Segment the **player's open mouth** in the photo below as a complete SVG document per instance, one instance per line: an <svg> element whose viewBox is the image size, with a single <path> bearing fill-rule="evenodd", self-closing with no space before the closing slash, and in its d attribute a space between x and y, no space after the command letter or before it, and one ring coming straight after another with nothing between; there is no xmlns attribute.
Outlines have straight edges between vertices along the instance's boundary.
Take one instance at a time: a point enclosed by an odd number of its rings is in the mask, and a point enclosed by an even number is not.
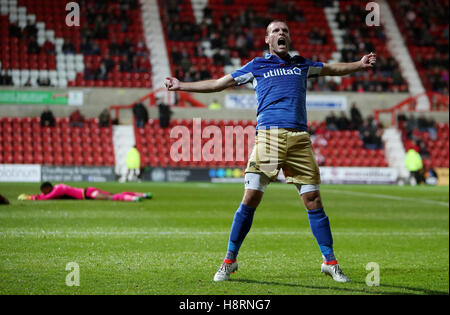
<svg viewBox="0 0 450 315"><path fill-rule="evenodd" d="M286 48L286 39L284 38L279 38L277 42L278 46L281 48Z"/></svg>

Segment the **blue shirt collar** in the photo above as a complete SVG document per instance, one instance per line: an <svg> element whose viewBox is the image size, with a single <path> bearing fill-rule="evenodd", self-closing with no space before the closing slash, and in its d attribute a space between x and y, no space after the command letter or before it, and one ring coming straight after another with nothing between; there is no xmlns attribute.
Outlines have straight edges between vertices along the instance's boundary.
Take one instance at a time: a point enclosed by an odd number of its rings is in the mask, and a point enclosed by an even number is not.
<svg viewBox="0 0 450 315"><path fill-rule="evenodd" d="M273 57L283 61L289 61L293 58L292 57L289 53L288 56L289 56L288 60L284 60L280 58L279 58L276 56L269 53L266 53L265 58L266 59L271 59Z"/></svg>

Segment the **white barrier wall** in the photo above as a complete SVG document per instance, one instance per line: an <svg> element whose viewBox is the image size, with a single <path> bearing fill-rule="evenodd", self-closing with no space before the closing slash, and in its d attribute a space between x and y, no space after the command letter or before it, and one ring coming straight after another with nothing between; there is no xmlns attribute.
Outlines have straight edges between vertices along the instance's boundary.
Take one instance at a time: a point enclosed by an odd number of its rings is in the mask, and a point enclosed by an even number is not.
<svg viewBox="0 0 450 315"><path fill-rule="evenodd" d="M41 165L29 164L0 164L0 182L41 182Z"/></svg>

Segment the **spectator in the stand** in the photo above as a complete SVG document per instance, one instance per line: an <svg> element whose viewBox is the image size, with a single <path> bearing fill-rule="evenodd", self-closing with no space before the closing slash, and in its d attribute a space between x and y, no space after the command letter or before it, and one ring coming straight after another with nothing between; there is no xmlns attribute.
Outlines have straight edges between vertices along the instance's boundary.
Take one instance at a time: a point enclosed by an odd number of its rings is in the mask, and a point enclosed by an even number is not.
<svg viewBox="0 0 450 315"><path fill-rule="evenodd" d="M215 66L224 66L225 60L224 61L224 56L221 54L219 49L216 49L214 54L213 55L213 62Z"/></svg>
<svg viewBox="0 0 450 315"><path fill-rule="evenodd" d="M96 75L97 69L94 69L92 63L88 61L85 66L84 73L84 80L94 80L96 79Z"/></svg>
<svg viewBox="0 0 450 315"><path fill-rule="evenodd" d="M376 149L383 149L383 143L382 139L383 133L383 129L378 127L375 133L375 139Z"/></svg>
<svg viewBox="0 0 450 315"><path fill-rule="evenodd" d="M337 120L336 123L337 125L337 129L341 131L345 130L349 130L350 128L350 122L346 116L346 114L343 110L340 114L340 116Z"/></svg>
<svg viewBox="0 0 450 315"><path fill-rule="evenodd" d="M214 32L212 35L210 40L211 46L210 48L213 50L217 49L221 49L222 47L222 39L219 33L218 32Z"/></svg>
<svg viewBox="0 0 450 315"><path fill-rule="evenodd" d="M54 127L55 125L55 118L52 111L48 108L50 107L46 107L42 113L41 112L40 123L41 127Z"/></svg>
<svg viewBox="0 0 450 315"><path fill-rule="evenodd" d="M87 41L92 41L93 37L93 29L86 26L82 28L81 32L81 36L82 40L85 39Z"/></svg>
<svg viewBox="0 0 450 315"><path fill-rule="evenodd" d="M49 78L45 77L42 77L38 78L36 82L38 83L36 84L40 86L44 86L46 87L51 86L51 83Z"/></svg>
<svg viewBox="0 0 450 315"><path fill-rule="evenodd" d="M125 59L120 62L120 71L123 72L131 72L133 71L133 67L131 63L128 59Z"/></svg>
<svg viewBox="0 0 450 315"><path fill-rule="evenodd" d="M211 74L208 69L207 69L205 65L202 65L200 69L200 79L203 80L209 79L211 78Z"/></svg>
<svg viewBox="0 0 450 315"><path fill-rule="evenodd" d="M327 117L325 119L326 127L327 129L332 131L337 130L337 119L334 112L332 110Z"/></svg>
<svg viewBox="0 0 450 315"><path fill-rule="evenodd" d="M135 54L140 57L147 58L148 56L148 50L146 45L144 41L140 40L139 40L136 45Z"/></svg>
<svg viewBox="0 0 450 315"><path fill-rule="evenodd" d="M175 45L172 49L171 53L172 63L175 65L179 66L181 62L182 56L181 52L180 52L176 46Z"/></svg>
<svg viewBox="0 0 450 315"><path fill-rule="evenodd" d="M9 36L11 37L22 38L22 29L18 26L17 22L13 22L10 24L9 31Z"/></svg>
<svg viewBox="0 0 450 315"><path fill-rule="evenodd" d="M361 127L363 119L362 120L362 116L359 110L356 106L356 104L354 101L351 106L350 114L351 116L351 121L353 129L354 130L359 130L360 126Z"/></svg>
<svg viewBox="0 0 450 315"><path fill-rule="evenodd" d="M44 43L42 47L42 51L46 54L48 55L52 55L56 54L55 47L55 46L52 42L47 39Z"/></svg>
<svg viewBox="0 0 450 315"><path fill-rule="evenodd" d="M98 118L99 118L99 127L101 128L105 127L109 127L111 123L111 118L109 110L106 107L100 114Z"/></svg>
<svg viewBox="0 0 450 315"><path fill-rule="evenodd" d="M114 62L110 57L108 52L102 60L101 59L100 65L96 72L96 78L102 80L107 80L108 78L109 73L113 70L114 66Z"/></svg>
<svg viewBox="0 0 450 315"><path fill-rule="evenodd" d="M120 53L123 55L129 55L131 48L132 50L132 45L129 39L127 38L126 37L120 46Z"/></svg>
<svg viewBox="0 0 450 315"><path fill-rule="evenodd" d="M222 55L223 59L224 66L227 66L232 65L231 61L231 57L230 50L228 49L224 49L220 51L221 55Z"/></svg>
<svg viewBox="0 0 450 315"><path fill-rule="evenodd" d="M194 82L194 79L190 71L188 72L187 72L184 74L183 81L188 82Z"/></svg>
<svg viewBox="0 0 450 315"><path fill-rule="evenodd" d="M368 149L372 149L374 144L373 142L373 138L371 132L369 130L365 130L362 135L362 139L364 148Z"/></svg>
<svg viewBox="0 0 450 315"><path fill-rule="evenodd" d="M28 54L39 54L41 49L41 48L38 44L36 37L32 36L29 41L28 44Z"/></svg>
<svg viewBox="0 0 450 315"><path fill-rule="evenodd" d="M429 133L430 139L432 140L436 140L437 138L436 122L435 119L429 117L427 126L427 130Z"/></svg>
<svg viewBox="0 0 450 315"><path fill-rule="evenodd" d="M289 2L288 5L286 15L287 21L304 22L305 18L302 10L296 6L294 2Z"/></svg>
<svg viewBox="0 0 450 315"><path fill-rule="evenodd" d="M287 5L283 2L282 1L270 0L268 4L269 10L274 13L281 14L286 14L287 12Z"/></svg>
<svg viewBox="0 0 450 315"><path fill-rule="evenodd" d="M120 53L120 46L117 41L117 39L114 35L114 37L112 37L109 47L109 53L112 55L119 55Z"/></svg>
<svg viewBox="0 0 450 315"><path fill-rule="evenodd" d="M169 40L174 41L179 41L183 40L181 33L181 27L179 23L174 23L176 24L171 24L167 25L167 32Z"/></svg>
<svg viewBox="0 0 450 315"><path fill-rule="evenodd" d="M103 60L100 64L96 74L96 79L103 80L107 80L108 78L108 71L106 65L104 61Z"/></svg>
<svg viewBox="0 0 450 315"><path fill-rule="evenodd" d="M27 23L27 25L24 29L24 34L25 34L27 38L32 38L32 37L36 38L38 33L38 30L35 23L29 20Z"/></svg>
<svg viewBox="0 0 450 315"><path fill-rule="evenodd" d="M99 39L107 39L108 37L108 29L105 22L103 20L102 15L97 15L94 25L94 29L93 32L94 38Z"/></svg>
<svg viewBox="0 0 450 315"><path fill-rule="evenodd" d="M412 131L413 130L417 127L417 119L411 111L407 120L407 126L408 130Z"/></svg>
<svg viewBox="0 0 450 315"><path fill-rule="evenodd" d="M201 45L197 45L193 51L194 56L197 57L206 57L203 47Z"/></svg>
<svg viewBox="0 0 450 315"><path fill-rule="evenodd" d="M95 55L100 55L101 53L101 49L99 45L95 42L93 42L92 45L92 53L90 54Z"/></svg>
<svg viewBox="0 0 450 315"><path fill-rule="evenodd" d="M113 60L111 58L109 53L106 53L106 54L102 60L101 60L105 65L107 73L108 73L113 70L115 64Z"/></svg>
<svg viewBox="0 0 450 315"><path fill-rule="evenodd" d="M248 55L247 45L247 41L244 35L243 34L239 34L236 40L236 48L240 57L243 58L247 57Z"/></svg>
<svg viewBox="0 0 450 315"><path fill-rule="evenodd" d="M169 106L170 105L165 104L162 99L159 99L158 101L159 117L159 123L161 128L165 128L169 127L170 123L171 115L172 117L173 112Z"/></svg>
<svg viewBox="0 0 450 315"><path fill-rule="evenodd" d="M321 35L317 27L315 27L309 32L308 37L309 39L309 43L313 45L316 44L323 44Z"/></svg>
<svg viewBox="0 0 450 315"><path fill-rule="evenodd" d="M382 149L382 140L381 136L382 134L382 130L375 130L367 129L363 131L362 138L364 148L374 150Z"/></svg>
<svg viewBox="0 0 450 315"><path fill-rule="evenodd" d="M67 39L64 39L64 42L62 46L62 52L65 54L75 54L76 52L76 50L74 44Z"/></svg>
<svg viewBox="0 0 450 315"><path fill-rule="evenodd" d="M14 85L13 84L12 78L10 74L8 74L6 70L3 70L0 74L0 85L6 86L10 85Z"/></svg>
<svg viewBox="0 0 450 315"><path fill-rule="evenodd" d="M83 116L78 109L76 109L70 114L69 119L70 128L71 127L77 127L82 128L84 124L84 118Z"/></svg>
<svg viewBox="0 0 450 315"><path fill-rule="evenodd" d="M136 127L140 128L144 128L149 118L147 109L145 107L142 103L136 103L133 107L133 109L132 109L136 122Z"/></svg>
<svg viewBox="0 0 450 315"><path fill-rule="evenodd" d="M80 45L80 49L82 53L82 54L87 55L92 55L94 54L94 50L93 43L89 40L85 38L82 38L81 47Z"/></svg>
<svg viewBox="0 0 450 315"><path fill-rule="evenodd" d="M424 132L428 131L428 122L427 118L423 115L420 115L417 120L417 127L419 131Z"/></svg>
<svg viewBox="0 0 450 315"><path fill-rule="evenodd" d="M140 57L139 58L139 64L138 71L140 72L149 73L151 70L151 66L150 62L148 58Z"/></svg>
<svg viewBox="0 0 450 315"><path fill-rule="evenodd" d="M212 15L212 9L210 8L208 2L205 7L203 9L203 15L205 19L208 19L212 21L213 16Z"/></svg>
<svg viewBox="0 0 450 315"><path fill-rule="evenodd" d="M180 64L182 70L184 74L185 73L189 72L192 65L190 60L188 56L184 56L186 57L183 57Z"/></svg>

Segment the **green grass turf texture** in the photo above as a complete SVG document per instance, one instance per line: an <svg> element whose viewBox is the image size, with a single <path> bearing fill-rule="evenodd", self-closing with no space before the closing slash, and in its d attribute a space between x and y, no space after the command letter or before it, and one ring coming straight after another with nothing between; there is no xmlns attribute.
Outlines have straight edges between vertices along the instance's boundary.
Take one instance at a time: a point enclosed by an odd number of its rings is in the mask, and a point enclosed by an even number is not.
<svg viewBox="0 0 450 315"><path fill-rule="evenodd" d="M449 187L422 187L363 185L322 185L321 190L326 212L330 219L334 240L335 253L343 270L351 279L352 283L338 283L320 273L321 257L318 247L311 233L305 209L293 185L275 183L269 186L255 216L252 228L241 248L239 256L239 269L228 282L215 283L211 280L225 255L232 219L242 197L243 184L177 183L98 183L93 186L113 192L130 191L153 192L155 198L136 203L103 201L17 201L19 193L38 193L38 184L22 183L0 183L0 193L10 200L11 205L0 207L0 294L95 294L236 295L361 294L449 294ZM80 286L66 286L66 264L76 262L80 268ZM366 285L366 276L375 269L365 270L370 261L379 265L380 286ZM68 183L78 187L87 187L89 183Z"/></svg>

